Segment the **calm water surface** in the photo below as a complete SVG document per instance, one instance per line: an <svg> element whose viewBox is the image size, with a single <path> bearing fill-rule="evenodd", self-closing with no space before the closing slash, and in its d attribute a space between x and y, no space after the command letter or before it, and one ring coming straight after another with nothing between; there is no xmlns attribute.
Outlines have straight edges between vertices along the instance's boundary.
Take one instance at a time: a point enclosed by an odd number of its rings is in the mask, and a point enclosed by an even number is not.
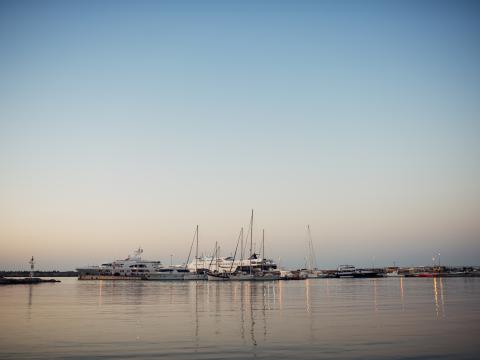
<svg viewBox="0 0 480 360"><path fill-rule="evenodd" d="M243 282L174 282L82 281L65 277L60 284L0 286L0 359L39 358L43 359L70 358L239 359L243 358L292 359L332 358L337 359L369 359L382 358L415 359L438 358L478 359L480 355L480 278L417 279L413 278L369 279L320 279L258 283Z"/></svg>

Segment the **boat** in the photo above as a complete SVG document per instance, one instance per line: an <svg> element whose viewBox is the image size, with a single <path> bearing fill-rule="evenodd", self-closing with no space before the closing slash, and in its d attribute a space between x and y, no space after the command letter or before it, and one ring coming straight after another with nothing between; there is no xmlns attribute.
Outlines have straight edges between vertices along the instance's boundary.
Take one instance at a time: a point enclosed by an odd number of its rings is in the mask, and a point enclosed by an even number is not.
<svg viewBox="0 0 480 360"><path fill-rule="evenodd" d="M356 270L355 266L351 265L339 265L337 269L337 271L336 276L339 278L353 278L355 274Z"/></svg>
<svg viewBox="0 0 480 360"><path fill-rule="evenodd" d="M262 271L253 274L253 280L256 281L269 281L280 280L281 276L281 275L280 271Z"/></svg>
<svg viewBox="0 0 480 360"><path fill-rule="evenodd" d="M218 266L219 259L218 255L219 251L218 243L216 241L215 246L214 256L212 256L212 260L206 273L207 273L207 279L210 281L224 281L229 280L231 274L225 271L220 271L219 268L219 264ZM211 266L214 258L216 260L215 264L216 266L214 270L211 270Z"/></svg>
<svg viewBox="0 0 480 360"><path fill-rule="evenodd" d="M198 264L199 234L199 225L197 225L196 228L190 249L189 254L185 263L184 270L185 270L183 280L207 280L207 270L199 268ZM192 263L193 263L192 269L188 266L194 242L196 243L195 258Z"/></svg>
<svg viewBox="0 0 480 360"><path fill-rule="evenodd" d="M392 271L388 271L385 273L385 277L404 277L404 275L399 273L398 270L394 270Z"/></svg>
<svg viewBox="0 0 480 360"><path fill-rule="evenodd" d="M164 280L185 280L185 278L190 272L189 270L182 267L177 267L173 266L171 267L157 268L154 272L150 272L144 275L142 279L149 280L155 280L159 281Z"/></svg>
<svg viewBox="0 0 480 360"><path fill-rule="evenodd" d="M320 278L324 277L322 271L318 269L318 267L314 248L312 236L311 234L310 225L307 225L307 245L306 243L307 249L307 254L305 268L300 270L302 277L307 278Z"/></svg>
<svg viewBox="0 0 480 360"><path fill-rule="evenodd" d="M226 281L230 280L230 274L224 272L222 273L216 271L212 271L207 273L207 279L210 281Z"/></svg>
<svg viewBox="0 0 480 360"><path fill-rule="evenodd" d="M356 269L355 266L351 265L341 265L337 268L336 277L339 278L372 278L381 277L383 276L380 272L376 270L362 269Z"/></svg>
<svg viewBox="0 0 480 360"><path fill-rule="evenodd" d="M273 270L277 269L277 265L274 260L262 258L257 253L253 253L251 256L245 259L235 259L231 256L225 257L220 257L202 256L191 261L187 266L190 271L194 271L196 265L198 271L208 271L209 265L212 263L218 264L219 272L225 272L236 271L240 272L244 271L249 272L251 266L253 270Z"/></svg>
<svg viewBox="0 0 480 360"><path fill-rule="evenodd" d="M141 256L144 250L140 247L133 252L135 253L122 260L116 260L108 263L104 263L98 266L90 266L80 267L76 269L78 273L78 279L82 280L85 279L100 279L104 278L113 279L129 279L142 278L149 274L157 271L157 269L163 268L161 261L144 260Z"/></svg>
<svg viewBox="0 0 480 360"><path fill-rule="evenodd" d="M145 280L156 281L166 281L177 280L181 281L186 280L206 280L207 278L206 274L202 271L198 270L197 266L192 270L188 269L188 266L184 265L171 265L168 267L159 267L155 268L155 271L146 274L141 278ZM195 229L194 235L186 263L189 261L192 251L194 243L196 243L196 259L198 256L198 244L199 226L197 225Z"/></svg>

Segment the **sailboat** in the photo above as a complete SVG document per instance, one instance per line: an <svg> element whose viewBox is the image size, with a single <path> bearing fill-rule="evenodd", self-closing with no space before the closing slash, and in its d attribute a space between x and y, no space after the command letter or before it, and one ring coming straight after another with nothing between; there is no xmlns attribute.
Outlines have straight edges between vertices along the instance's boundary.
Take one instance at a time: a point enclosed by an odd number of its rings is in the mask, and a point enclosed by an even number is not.
<svg viewBox="0 0 480 360"><path fill-rule="evenodd" d="M193 273L191 270L185 273L184 280L206 280L207 276L205 272L200 269L199 270L198 263L199 255L198 257L199 235L199 226L197 225L193 240L190 249L189 255L185 264L185 270L188 270L188 264L193 245L194 240L196 244L195 261L195 267Z"/></svg>
<svg viewBox="0 0 480 360"><path fill-rule="evenodd" d="M265 281L276 280L280 279L280 272L276 270L272 270L268 266L265 260L265 247L264 243L265 237L265 232L263 228L262 235L262 254L261 263L260 267L253 267L252 262L254 261L258 263L257 258L257 254L253 250L253 210L252 210L250 222L250 246L249 267L248 272L241 268L241 269L234 272L229 276L231 280L247 281L245 280L261 281ZM243 231L242 233L242 245L243 243ZM237 244L238 247L238 241Z"/></svg>
<svg viewBox="0 0 480 360"><path fill-rule="evenodd" d="M253 208L250 223L250 254L248 264L248 271L246 271L242 265L239 269L235 269L235 271L230 274L230 280L239 281L246 281L253 280L254 277L252 269L252 245L253 223ZM242 229L239 238L237 241L237 248L238 246L238 241L241 240L241 263L243 266L243 227ZM236 250L235 253L236 256Z"/></svg>
<svg viewBox="0 0 480 360"><path fill-rule="evenodd" d="M257 281L266 281L279 280L281 275L280 271L276 270L267 269L262 267L261 271L255 272L254 275L254 280ZM262 233L262 258L265 259L265 231L263 228Z"/></svg>
<svg viewBox="0 0 480 360"><path fill-rule="evenodd" d="M215 258L215 261L216 265L215 270L211 271L210 269L211 263L207 272L207 277L209 281L224 281L229 280L229 274L225 272L220 272L218 263L219 261L218 252L218 245L216 241L215 246L214 257L212 257L212 262Z"/></svg>
<svg viewBox="0 0 480 360"><path fill-rule="evenodd" d="M307 251L306 264L305 269L301 270L301 274L300 275L306 278L315 278L324 277L322 271L318 270L315 252L314 249L313 242L311 234L310 225L307 225Z"/></svg>

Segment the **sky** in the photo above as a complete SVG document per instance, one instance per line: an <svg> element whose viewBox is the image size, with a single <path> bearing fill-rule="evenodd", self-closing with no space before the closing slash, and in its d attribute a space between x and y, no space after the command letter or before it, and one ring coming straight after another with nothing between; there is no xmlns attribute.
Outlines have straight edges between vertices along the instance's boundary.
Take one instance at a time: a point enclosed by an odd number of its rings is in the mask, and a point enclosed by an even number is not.
<svg viewBox="0 0 480 360"><path fill-rule="evenodd" d="M439 252L442 264L480 264L480 4L474 1L6 1L0 0L0 270L28 268L28 257L35 255L38 269L68 269L125 257L142 245L145 258L184 263L197 223L199 227L200 253L210 254L217 240L224 256L233 252L240 227L247 227L254 208L254 242L258 248L264 228L266 255L289 267L304 266L306 254L306 224L310 224L318 266L329 269L348 262L357 266L384 265L428 265Z"/></svg>

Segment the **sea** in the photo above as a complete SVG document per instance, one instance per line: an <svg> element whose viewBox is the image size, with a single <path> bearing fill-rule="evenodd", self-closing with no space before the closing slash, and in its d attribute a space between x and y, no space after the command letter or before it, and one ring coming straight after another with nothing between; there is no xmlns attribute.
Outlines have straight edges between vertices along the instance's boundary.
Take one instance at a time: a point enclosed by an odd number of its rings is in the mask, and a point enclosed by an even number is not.
<svg viewBox="0 0 480 360"><path fill-rule="evenodd" d="M84 281L73 278L58 278L62 282L31 285L6 285L0 287L0 359L269 359L480 359L480 278L392 278L370 279L313 279L294 281L251 282L165 281Z"/></svg>

